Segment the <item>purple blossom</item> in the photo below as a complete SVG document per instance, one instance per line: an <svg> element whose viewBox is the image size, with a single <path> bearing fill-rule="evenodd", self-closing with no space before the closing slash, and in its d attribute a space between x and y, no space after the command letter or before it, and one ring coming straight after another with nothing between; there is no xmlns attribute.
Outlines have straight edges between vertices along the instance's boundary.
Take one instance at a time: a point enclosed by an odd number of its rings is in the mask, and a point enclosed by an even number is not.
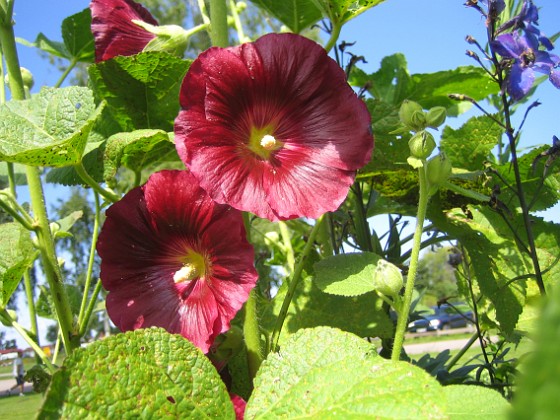
<svg viewBox="0 0 560 420"><path fill-rule="evenodd" d="M513 99L517 101L523 98L529 91L533 85L535 77L535 72L537 72L549 75L549 79L555 87L560 88L560 57L538 49L539 44L535 38L525 35L519 35L516 33L509 33L498 36L491 44L493 51L501 56L505 59L511 60L511 67L506 80L506 89Z"/></svg>
<svg viewBox="0 0 560 420"><path fill-rule="evenodd" d="M531 38L535 42L539 42L549 51L553 49L553 44L544 34L540 29L536 27L539 18L537 5L536 7L532 0L525 0L519 14L501 26L498 30L498 34L510 28L514 30L520 29L524 31L527 37Z"/></svg>

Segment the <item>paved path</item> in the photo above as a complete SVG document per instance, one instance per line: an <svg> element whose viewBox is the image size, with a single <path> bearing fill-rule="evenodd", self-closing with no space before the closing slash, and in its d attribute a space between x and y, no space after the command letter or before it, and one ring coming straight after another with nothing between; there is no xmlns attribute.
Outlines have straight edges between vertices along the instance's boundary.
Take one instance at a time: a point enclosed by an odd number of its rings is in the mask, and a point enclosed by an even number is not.
<svg viewBox="0 0 560 420"><path fill-rule="evenodd" d="M16 384L15 378L10 375L4 376L6 375L0 375L0 399L6 396L8 391L12 386ZM24 393L30 393L34 392L33 389L32 384L26 382L24 385ZM13 395L19 393L19 388L18 388L11 391Z"/></svg>
<svg viewBox="0 0 560 420"><path fill-rule="evenodd" d="M409 354L435 353L439 353L447 349L451 350L460 349L468 342L468 337L463 339L457 339L425 343L411 344L405 344L404 347L408 355Z"/></svg>

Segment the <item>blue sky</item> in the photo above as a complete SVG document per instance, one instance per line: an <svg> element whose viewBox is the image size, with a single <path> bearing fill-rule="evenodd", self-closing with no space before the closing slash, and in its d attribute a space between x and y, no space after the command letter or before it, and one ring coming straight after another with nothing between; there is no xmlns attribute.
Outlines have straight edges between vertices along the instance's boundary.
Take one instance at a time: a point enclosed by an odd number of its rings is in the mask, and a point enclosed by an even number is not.
<svg viewBox="0 0 560 420"><path fill-rule="evenodd" d="M465 7L464 0L388 0L359 16L344 27L340 39L349 42L357 41L351 51L355 54L365 56L369 64L360 66L368 72L376 72L383 57L399 52L406 56L410 73L424 73L452 69L458 66L476 64L464 54L469 45L464 41L466 35L470 34L484 43L485 28L484 21L476 11ZM16 36L33 41L40 31L53 40L61 40L60 25L63 19L88 7L90 0L16 0L15 8ZM543 102L541 106L533 110L524 128L523 145L550 144L553 135L560 136L560 90L556 89L547 81L539 87L536 98ZM34 93L42 86L52 86L61 74L32 48L19 46L20 63L34 74L35 81ZM535 0L540 8L540 27L548 36L560 30L560 0ZM61 187L51 185L46 188L48 196L59 197L65 195ZM556 221L560 220L560 206L546 212L546 218ZM20 321L26 326L25 313ZM469 116L479 114L474 110L469 112ZM560 56L560 46L554 52ZM456 126L459 122L450 121L451 125Z"/></svg>

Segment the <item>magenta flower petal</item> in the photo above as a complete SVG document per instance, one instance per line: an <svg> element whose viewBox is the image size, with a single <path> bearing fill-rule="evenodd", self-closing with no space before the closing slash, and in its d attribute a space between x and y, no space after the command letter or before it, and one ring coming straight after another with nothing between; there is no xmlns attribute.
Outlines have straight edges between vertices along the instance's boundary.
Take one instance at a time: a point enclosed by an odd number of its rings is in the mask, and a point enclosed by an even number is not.
<svg viewBox="0 0 560 420"><path fill-rule="evenodd" d="M246 401L242 398L236 394L230 393L230 398L233 405L236 416L236 420L243 420L246 407Z"/></svg>
<svg viewBox="0 0 560 420"><path fill-rule="evenodd" d="M95 42L96 62L107 60L119 55L128 56L141 52L148 43L156 36L131 21L140 20L157 27L158 23L146 8L132 0L92 0L90 6L92 17L92 30Z"/></svg>
<svg viewBox="0 0 560 420"><path fill-rule="evenodd" d="M231 320L246 300L257 279L257 274L253 264L253 248L247 241L241 213L231 207L213 202L190 173L185 171L164 171L152 175L144 186L131 191L108 209L106 219L98 241L97 250L101 258L101 277L104 288L109 291L106 304L110 319L123 331L152 326L162 327L170 332L183 335L206 353L216 337L229 329Z"/></svg>
<svg viewBox="0 0 560 420"><path fill-rule="evenodd" d="M293 34L268 34L255 42L228 48L211 48L199 56L192 64L183 82L180 99L182 108L175 122L176 146L179 154L201 185L214 200L274 221L303 217L316 218L328 211L336 210L345 198L357 170L370 160L373 147L370 116L366 107L347 83L344 71L330 58L322 47L309 39Z"/></svg>

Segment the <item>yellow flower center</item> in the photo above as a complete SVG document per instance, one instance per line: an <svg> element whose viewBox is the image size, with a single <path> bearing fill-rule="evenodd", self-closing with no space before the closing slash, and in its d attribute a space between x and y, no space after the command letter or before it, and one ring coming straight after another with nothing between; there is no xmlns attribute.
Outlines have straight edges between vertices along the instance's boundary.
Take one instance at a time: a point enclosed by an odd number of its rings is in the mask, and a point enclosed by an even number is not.
<svg viewBox="0 0 560 420"><path fill-rule="evenodd" d="M183 262L183 266L178 270L177 270L173 276L174 283L180 283L190 281L195 279L206 275L208 270L206 258L202 255L198 253L193 251L189 251Z"/></svg>
<svg viewBox="0 0 560 420"><path fill-rule="evenodd" d="M268 160L273 152L279 149L283 146L283 143L275 138L272 134L274 130L269 126L262 128L258 129L256 128L252 128L249 140L248 146L251 151L263 159Z"/></svg>

